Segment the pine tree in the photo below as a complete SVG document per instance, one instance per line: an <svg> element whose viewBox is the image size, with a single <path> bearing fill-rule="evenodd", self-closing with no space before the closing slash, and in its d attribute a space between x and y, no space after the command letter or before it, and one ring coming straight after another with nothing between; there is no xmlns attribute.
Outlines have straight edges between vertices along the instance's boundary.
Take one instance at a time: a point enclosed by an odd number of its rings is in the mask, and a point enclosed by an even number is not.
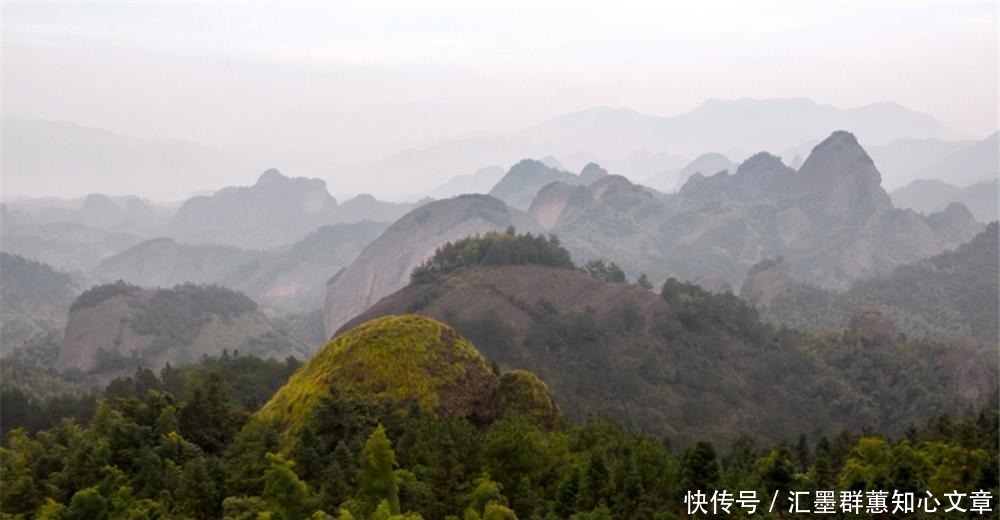
<svg viewBox="0 0 1000 520"><path fill-rule="evenodd" d="M368 438L361 452L358 495L364 502L368 511L374 511L381 501L386 501L389 512L394 515L401 513L398 492L398 482L394 471L395 461L395 455L392 449L391 443L387 437L383 426L380 423Z"/></svg>
<svg viewBox="0 0 1000 520"><path fill-rule="evenodd" d="M178 418L181 431L184 437L197 445L210 454L219 454L235 435L238 425L235 420L228 392L219 373L211 372L205 381L196 383L188 400L181 409Z"/></svg>
<svg viewBox="0 0 1000 520"><path fill-rule="evenodd" d="M811 463L811 453L808 440L805 434L800 434L795 450L797 467L800 472L806 472Z"/></svg>
<svg viewBox="0 0 1000 520"><path fill-rule="evenodd" d="M591 451L590 458L587 468L584 474L583 481L578 499L578 510L585 511L589 511L593 509L605 498L604 491L607 485L608 471L600 454L596 451Z"/></svg>
<svg viewBox="0 0 1000 520"><path fill-rule="evenodd" d="M357 464L357 458L348 445L342 440L338 441L333 454L333 460L339 467L343 473L346 481L348 485L352 485L355 481L358 469Z"/></svg>
<svg viewBox="0 0 1000 520"><path fill-rule="evenodd" d="M817 444L813 459L811 474L812 479L818 488L823 489L828 489L834 485L836 478L836 472L831 452L832 448L826 437L822 437Z"/></svg>
<svg viewBox="0 0 1000 520"><path fill-rule="evenodd" d="M768 492L772 494L778 491L786 491L790 489L795 479L795 466L787 449L783 446L773 450L759 461L759 466L758 471L762 482Z"/></svg>
<svg viewBox="0 0 1000 520"><path fill-rule="evenodd" d="M535 517L539 509L539 500L536 488L528 477L522 476L518 483L514 493L511 499L511 504L514 510L521 512L522 516L529 517Z"/></svg>
<svg viewBox="0 0 1000 520"><path fill-rule="evenodd" d="M279 439L273 423L256 419L250 421L236 437L224 456L224 466L226 474L226 491L229 496L250 496L261 495L263 488L263 476L269 466L265 455L270 452L277 452L279 448Z"/></svg>
<svg viewBox="0 0 1000 520"><path fill-rule="evenodd" d="M720 477L720 471L719 464L714 446L709 441L699 441L685 452L682 465L682 479L687 490L691 491L700 490L709 494L717 489Z"/></svg>
<svg viewBox="0 0 1000 520"><path fill-rule="evenodd" d="M222 499L211 476L204 457L198 457L186 463L178 485L178 500L180 511L194 518L210 518L219 516Z"/></svg>
<svg viewBox="0 0 1000 520"><path fill-rule="evenodd" d="M300 430L299 435L298 442L294 444L291 454L291 458L295 461L298 472L305 481L314 481L320 478L323 471L322 455L325 451L323 444L323 440L318 436L312 426L307 421Z"/></svg>
<svg viewBox="0 0 1000 520"><path fill-rule="evenodd" d="M327 510L335 510L349 497L350 489L343 471L340 466L336 461L332 461L325 473L320 490L320 506Z"/></svg>
<svg viewBox="0 0 1000 520"><path fill-rule="evenodd" d="M654 285L649 281L647 276L645 273L641 273L636 281L636 285L646 290L652 290Z"/></svg>
<svg viewBox="0 0 1000 520"><path fill-rule="evenodd" d="M574 467L562 481L558 488L556 498L556 513L563 517L568 517L575 509L580 487L580 478L579 471Z"/></svg>
<svg viewBox="0 0 1000 520"><path fill-rule="evenodd" d="M266 456L269 463L269 468L264 477L264 488L262 497L266 502L275 506L290 518L300 518L306 514L312 509L310 492L306 483L299 479L293 469L293 462L286 459L279 454L269 453Z"/></svg>

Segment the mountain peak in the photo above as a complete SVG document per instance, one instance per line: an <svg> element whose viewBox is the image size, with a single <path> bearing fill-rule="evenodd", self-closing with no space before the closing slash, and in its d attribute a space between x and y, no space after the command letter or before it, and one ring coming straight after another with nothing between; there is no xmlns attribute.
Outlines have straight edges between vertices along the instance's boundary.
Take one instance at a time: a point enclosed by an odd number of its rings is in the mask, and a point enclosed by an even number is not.
<svg viewBox="0 0 1000 520"><path fill-rule="evenodd" d="M260 417L278 425L281 431L294 434L316 406L333 392L361 396L372 401L387 400L394 403L418 402L426 414L464 417L477 422L489 422L500 414L496 397L500 379L492 372L488 363L474 346L449 326L430 318L413 315L396 315L373 319L333 338L310 361L300 368L258 413Z"/></svg>
<svg viewBox="0 0 1000 520"><path fill-rule="evenodd" d="M283 180L288 180L289 178L283 175L278 169L274 168L270 168L261 174L256 183L257 185L261 185Z"/></svg>
<svg viewBox="0 0 1000 520"><path fill-rule="evenodd" d="M565 182L571 184L578 184L582 181L578 176L549 166L540 161L529 159L524 159L513 165L510 169L492 189L489 194L503 201L508 205L523 210L527 210L540 189L546 185L555 182Z"/></svg>
<svg viewBox="0 0 1000 520"><path fill-rule="evenodd" d="M606 170L596 163L590 162L582 169L579 175L582 182L588 185L599 179L609 175Z"/></svg>
<svg viewBox="0 0 1000 520"><path fill-rule="evenodd" d="M808 193L821 194L825 200L823 211L828 214L842 218L865 218L870 215L892 207L888 194L881 188L881 175L870 157L852 133L840 130L835 132L814 147L812 151L799 170L798 178L801 189Z"/></svg>
<svg viewBox="0 0 1000 520"><path fill-rule="evenodd" d="M838 130L833 132L830 136L820 143L817 147L834 145L835 144L846 145L860 147L860 145L855 135L849 131L843 130Z"/></svg>
<svg viewBox="0 0 1000 520"><path fill-rule="evenodd" d="M786 167L780 158L765 151L759 152L750 157L740 164L736 171L737 175L745 175L751 172L772 170L777 169L781 169Z"/></svg>

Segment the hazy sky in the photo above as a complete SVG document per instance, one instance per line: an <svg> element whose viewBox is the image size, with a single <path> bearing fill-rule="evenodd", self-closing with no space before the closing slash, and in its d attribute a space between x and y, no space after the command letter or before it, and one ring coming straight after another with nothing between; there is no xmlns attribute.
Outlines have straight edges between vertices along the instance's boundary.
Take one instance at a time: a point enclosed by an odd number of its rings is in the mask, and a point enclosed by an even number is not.
<svg viewBox="0 0 1000 520"><path fill-rule="evenodd" d="M985 135L997 129L998 9L996 2L610 2L377 2L301 4L3 3L2 108L5 116L67 121L140 136L168 136L226 145L247 126L292 112L328 112L341 115L386 104L405 110L428 106L441 116L421 131L402 128L392 137L402 144L427 143L445 135L523 127L561 113L598 105L622 106L665 116L689 110L708 98L805 97L844 108L888 100L930 114L971 135Z"/></svg>

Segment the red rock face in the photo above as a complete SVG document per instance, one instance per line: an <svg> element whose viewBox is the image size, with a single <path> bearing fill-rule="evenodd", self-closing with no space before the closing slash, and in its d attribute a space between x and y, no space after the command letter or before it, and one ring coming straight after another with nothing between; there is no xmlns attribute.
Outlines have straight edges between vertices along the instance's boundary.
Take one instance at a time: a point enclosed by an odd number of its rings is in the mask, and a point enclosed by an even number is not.
<svg viewBox="0 0 1000 520"><path fill-rule="evenodd" d="M154 338L138 334L127 325L136 308L133 303L141 303L149 300L156 290L147 289L137 292L135 296L117 295L107 299L97 305L80 308L70 313L69 320L64 335L64 342L54 368L60 371L75 369L87 372L97 368L98 350L128 356L136 352L140 352L151 344Z"/></svg>
<svg viewBox="0 0 1000 520"><path fill-rule="evenodd" d="M501 231L513 225L521 232L540 231L535 223L525 214L507 207L503 202L488 196L462 196L428 204L407 214L389 228L384 234L363 250L357 259L340 274L327 290L324 318L325 331L330 336L346 322L361 313L387 295L407 285L411 271L433 254L436 248L450 241L490 231Z"/></svg>
<svg viewBox="0 0 1000 520"><path fill-rule="evenodd" d="M80 297L71 309L60 352L54 367L59 371L76 370L91 373L100 381L106 382L115 377L131 373L135 364L115 365L102 364L102 360L117 357L136 360L143 366L156 370L168 363L175 365L195 361L203 355L220 356L224 350L280 359L291 356L303 359L309 354L309 346L291 341L256 341L265 335L273 340L277 334L266 317L252 306L230 311L210 310L198 303L197 299L178 297L175 289L150 289L131 286L101 299L85 300L87 293ZM159 323L178 306L185 306L179 314L196 316L182 325L187 328L181 339L149 327L149 323ZM246 298L230 291L233 298ZM188 289L195 292L208 289Z"/></svg>
<svg viewBox="0 0 1000 520"><path fill-rule="evenodd" d="M780 261L768 268L751 273L742 284L740 291L741 298L758 307L766 307L783 291L794 283L786 265Z"/></svg>

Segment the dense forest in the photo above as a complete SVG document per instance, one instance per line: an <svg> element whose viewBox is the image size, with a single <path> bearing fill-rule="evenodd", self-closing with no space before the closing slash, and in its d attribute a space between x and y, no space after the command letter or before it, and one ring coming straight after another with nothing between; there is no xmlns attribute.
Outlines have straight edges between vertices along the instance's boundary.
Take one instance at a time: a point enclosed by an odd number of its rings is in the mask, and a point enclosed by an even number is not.
<svg viewBox="0 0 1000 520"><path fill-rule="evenodd" d="M456 283L469 291L475 279L486 279L492 295L508 298L487 274L508 276L507 268L533 269L580 300L584 286L602 296L603 309L555 304L551 301L507 302L530 318L520 333L497 317L472 321L449 306L442 323L420 316L385 316L343 331L304 365L230 352L155 371L139 367L132 376L116 378L99 393L81 394L71 375L42 370L58 352L59 337L43 337L4 363L4 388L0 395L3 441L0 451L0 518L83 519L223 518L228 519L448 520L671 519L689 515L691 493L754 492L760 503L754 514L734 505L730 517L782 518L796 500L791 491L809 492L797 502L799 508L821 507L816 491L895 491L940 497L953 491L998 494L998 404L996 387L965 400L946 388L955 373L942 373L940 363L966 350L886 335L863 319L842 333L806 334L769 325L747 304L731 294L717 295L669 278L655 295L644 276L631 286L618 266L593 260L578 270L555 238L516 234L511 230L446 244L415 273L409 289L419 296L405 304L426 312ZM800 392L769 398L787 408L767 434L742 421L726 436L706 423L737 404L698 400L698 379L718 378L724 395L736 374L701 362L693 353L738 364L761 386L779 373L791 375ZM666 383L686 402L664 433L601 413L581 414L581 403L594 394L586 385L612 389L627 382ZM182 333L170 329L199 318L183 309L209 307L221 314L252 311L252 300L181 286L156 303L158 319L139 322L166 335ZM686 349L662 362L646 356L634 371L598 381L579 376L579 367L608 365L614 350L601 355L600 344L642 344L660 337L670 349ZM532 374L483 358L529 352L546 353L560 368L541 371L564 389L554 401L545 382ZM794 433L789 415L824 401L831 404L818 412L874 425L827 433L836 422L819 422ZM139 290L123 283L85 293L76 305L95 305L108 296ZM280 322L279 329L316 328L316 318L305 314ZM902 518L861 507L855 513L839 513L833 517ZM34 390L48 385L77 395ZM540 282L525 294L549 290ZM561 413L556 406L566 403L574 413ZM904 516L938 518L940 512ZM768 498L777 496L773 512L768 512ZM759 393L784 387L758 386Z"/></svg>
<svg viewBox="0 0 1000 520"><path fill-rule="evenodd" d="M856 282L847 291L837 292L802 283L791 285L762 311L765 317L783 325L800 329L835 329L843 327L858 309L875 308L890 316L897 328L911 337L976 342L988 350L996 347L999 340L997 317L1000 312L1000 296L997 291L1000 273L1000 226L994 221L971 241L956 249L910 264L898 267L888 274Z"/></svg>
<svg viewBox="0 0 1000 520"><path fill-rule="evenodd" d="M732 294L713 294L695 285L669 278L656 293L642 276L631 285L617 266L593 260L579 270L530 260L536 255L501 255L497 258L522 258L517 262L483 264L484 251L490 251L496 237L472 237L441 248L427 264L450 266L385 298L344 326L341 333L376 317L414 313L448 323L500 368L529 370L544 379L567 416L581 421L594 414L611 419L626 428L666 437L685 445L703 438L719 443L731 443L738 432L748 432L770 443L802 432L814 437L867 426L888 435L901 434L907 425L922 423L936 415L968 406L979 406L996 385L997 372L988 355L967 346L910 338L863 321L835 331L803 332L774 325L762 319L757 309ZM506 245L539 240L536 236L498 235Z"/></svg>
<svg viewBox="0 0 1000 520"><path fill-rule="evenodd" d="M411 283L426 284L436 280L445 275L470 267L485 265L520 265L529 264L565 268L574 268L569 253L561 246L557 237L527 234L517 234L514 228L510 226L505 233L489 232L447 243L437 249L433 255L411 272Z"/></svg>
<svg viewBox="0 0 1000 520"><path fill-rule="evenodd" d="M295 365L226 356L181 369L165 368L158 376L142 368L132 377L116 380L105 392L54 424L30 424L30 418L53 413L52 405L20 415L6 392L3 405L6 434L2 454L0 509L4 518L83 519L140 518L321 519L459 518L468 519L624 519L679 518L687 512L683 499L688 490L752 490L765 500L776 491L885 489L935 493L986 490L997 496L997 404L995 400L978 413L939 417L894 439L870 431L844 432L831 438L793 438L767 446L746 435L725 448L703 441L682 448L667 441L627 430L601 419L545 425L523 415L509 414L484 427L460 418L441 418L412 403L366 401L345 396L325 402L290 446L273 426L250 415L264 394L290 373ZM783 494L778 509L786 512L789 504ZM784 516L758 511L756 516L767 518Z"/></svg>

